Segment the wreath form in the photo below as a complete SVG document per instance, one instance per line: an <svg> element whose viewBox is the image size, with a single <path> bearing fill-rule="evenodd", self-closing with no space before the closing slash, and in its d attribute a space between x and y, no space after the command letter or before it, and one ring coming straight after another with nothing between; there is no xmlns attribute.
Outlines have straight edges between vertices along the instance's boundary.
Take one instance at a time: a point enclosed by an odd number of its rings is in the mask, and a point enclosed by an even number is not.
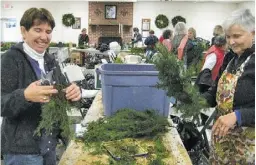
<svg viewBox="0 0 256 165"><path fill-rule="evenodd" d="M161 29L167 27L169 24L169 19L164 15L163 14L159 14L156 18L155 20L155 24L157 28Z"/></svg>
<svg viewBox="0 0 256 165"><path fill-rule="evenodd" d="M69 27L75 24L75 16L74 18L73 14L64 14L62 18L62 22L64 26Z"/></svg>

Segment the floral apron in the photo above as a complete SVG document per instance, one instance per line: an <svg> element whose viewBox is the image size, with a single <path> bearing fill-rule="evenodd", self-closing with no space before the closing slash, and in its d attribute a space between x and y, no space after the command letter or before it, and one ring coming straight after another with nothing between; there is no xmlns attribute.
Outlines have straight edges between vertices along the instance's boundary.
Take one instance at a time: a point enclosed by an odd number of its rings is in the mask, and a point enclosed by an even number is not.
<svg viewBox="0 0 256 165"><path fill-rule="evenodd" d="M237 126L233 129L229 130L229 132L226 136L222 137L217 137L213 135L212 136L211 146L210 161L212 165L250 165L255 164L255 128L251 127L237 127ZM228 65L226 69L219 80L218 85L216 96L217 108L217 117L228 114L233 112L233 107L234 95L238 79L243 74L245 64L248 62L251 56L249 56L242 64L237 70L235 74L229 73L227 71L231 62Z"/></svg>

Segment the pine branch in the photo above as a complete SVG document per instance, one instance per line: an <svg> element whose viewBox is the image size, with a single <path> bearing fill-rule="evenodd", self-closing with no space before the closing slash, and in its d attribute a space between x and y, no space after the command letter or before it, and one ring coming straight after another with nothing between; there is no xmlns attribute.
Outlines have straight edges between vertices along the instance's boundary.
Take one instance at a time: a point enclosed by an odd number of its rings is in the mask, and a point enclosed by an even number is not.
<svg viewBox="0 0 256 165"><path fill-rule="evenodd" d="M62 131L62 136L64 137L68 137L71 135L70 128L69 129L70 122L67 113L67 111L71 111L71 107L69 102L65 97L65 92L61 91L65 88L63 85L56 85L56 89L59 91L58 94L52 96L50 102L47 103L42 105L41 121L40 122L34 134L41 136L41 130L45 130L47 135L48 135L57 127L59 127Z"/></svg>
<svg viewBox="0 0 256 165"><path fill-rule="evenodd" d="M177 59L176 55L167 51L166 47L161 44L157 44L157 48L159 52L157 56L154 61L155 66L159 72L158 76L160 81L157 85L157 87L162 89L167 92L167 96L171 97L172 96L181 102L177 106L177 110L183 114L183 117L194 117L199 115L201 110L207 107L207 104L204 98L201 97L197 88L191 84L191 78L194 72L195 67L191 67L186 70L184 67L184 62Z"/></svg>

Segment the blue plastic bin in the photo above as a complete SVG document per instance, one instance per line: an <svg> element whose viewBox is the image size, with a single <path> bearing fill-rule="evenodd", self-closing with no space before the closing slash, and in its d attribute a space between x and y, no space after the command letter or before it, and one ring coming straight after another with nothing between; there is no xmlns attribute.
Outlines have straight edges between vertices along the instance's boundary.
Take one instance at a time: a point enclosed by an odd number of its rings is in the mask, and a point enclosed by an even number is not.
<svg viewBox="0 0 256 165"><path fill-rule="evenodd" d="M103 99L104 114L107 116L111 116L113 114L118 110L122 108L129 108L139 110L153 109L158 111L160 115L164 116L168 116L169 112L169 100L164 90L158 89L155 87L158 81L158 72L153 65L149 65L145 64L144 65L126 64L104 64L100 66L98 71L101 75L101 80Z"/></svg>

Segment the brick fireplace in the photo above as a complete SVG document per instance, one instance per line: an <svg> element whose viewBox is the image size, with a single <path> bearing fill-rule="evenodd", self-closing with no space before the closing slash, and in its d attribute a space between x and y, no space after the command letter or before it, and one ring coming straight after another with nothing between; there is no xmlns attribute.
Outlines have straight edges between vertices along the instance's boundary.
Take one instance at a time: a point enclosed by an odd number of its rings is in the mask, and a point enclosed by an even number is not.
<svg viewBox="0 0 256 165"><path fill-rule="evenodd" d="M121 37L122 44L125 43L130 42L132 37L133 15L133 3L131 2L89 2L89 25L88 32L90 39L90 43L92 44L96 43L97 46L99 44L99 40L105 39L106 41L115 40L116 37L119 43ZM115 19L105 19L105 5L116 5L117 11L117 18ZM122 25L122 29L121 31L121 27Z"/></svg>

